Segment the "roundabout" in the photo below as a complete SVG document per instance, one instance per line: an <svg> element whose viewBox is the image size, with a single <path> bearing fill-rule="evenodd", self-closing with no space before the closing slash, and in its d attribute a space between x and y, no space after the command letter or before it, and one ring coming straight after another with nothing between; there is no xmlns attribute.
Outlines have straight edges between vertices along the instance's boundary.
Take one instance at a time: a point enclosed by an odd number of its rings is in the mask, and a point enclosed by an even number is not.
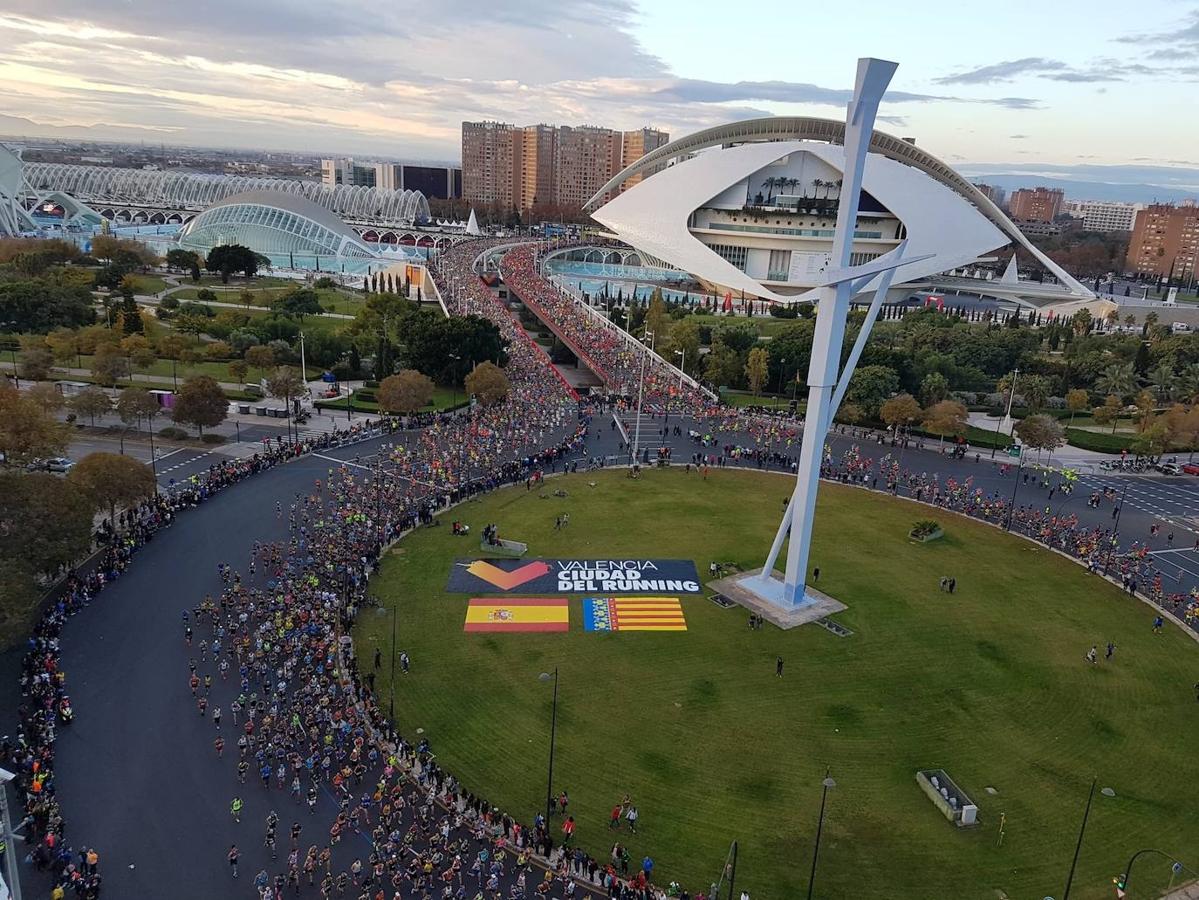
<svg viewBox="0 0 1199 900"><path fill-rule="evenodd" d="M628 848L633 864L651 855L658 883L676 879L697 892L718 878L731 841L739 842L737 885L757 897L796 897L805 893L825 771L833 772L820 847L818 891L829 896L955 897L1044 896L1064 883L1092 776L1115 794L1096 797L1072 895L1102 897L1130 852L1143 845L1178 850L1199 838L1197 788L1174 774L1190 749L1195 702L1191 692L1199 648L1176 627L1153 633L1153 611L1056 553L950 512L934 511L945 535L925 544L908 538L915 522L930 518L929 508L840 485L822 485L812 556L820 588L849 607L834 617L844 636L812 624L795 629L749 628L746 610L719 606L703 594L676 593L686 630L590 632L583 594L536 591L524 596L566 598L567 630L542 634L465 630L470 600L487 594L446 592L456 561L495 557L479 548L484 526L497 524L501 536L529 544L526 558L692 560L705 581L712 561L747 570L760 564L793 481L783 476L714 468L707 477L675 467L628 479L624 469L580 473L495 492L444 513L441 527L419 528L390 549L370 587L387 613L360 616L353 635L364 670L376 659L376 693L384 710L394 696L396 726L411 739L426 739L438 762L472 792L525 820L545 807L553 690L538 673L559 671L553 793L568 792L575 844L605 864L616 841ZM921 793L916 772L942 768L979 806L978 826L955 829ZM637 834L609 827L612 810L627 797L638 808ZM1167 886L1168 866L1139 870L1143 888ZM392 627L409 666L391 680ZM470 525L470 535L454 535L451 520ZM563 817L557 815L550 831L559 842ZM1084 659L1097 645L1099 662Z"/></svg>

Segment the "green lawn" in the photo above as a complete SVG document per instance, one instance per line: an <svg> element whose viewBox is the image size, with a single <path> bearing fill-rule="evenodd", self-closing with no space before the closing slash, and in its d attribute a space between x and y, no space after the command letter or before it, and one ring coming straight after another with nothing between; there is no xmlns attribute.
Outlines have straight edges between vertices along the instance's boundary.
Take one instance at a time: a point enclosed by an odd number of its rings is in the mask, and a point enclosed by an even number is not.
<svg viewBox="0 0 1199 900"><path fill-rule="evenodd" d="M749 318L744 316L718 316L706 314L693 314L680 321L689 321L701 326L707 325L715 329L723 327L731 327L749 324L755 328L760 336L773 336L788 325L793 324L797 319L783 319L766 315Z"/></svg>
<svg viewBox="0 0 1199 900"><path fill-rule="evenodd" d="M651 853L660 881L680 877L693 892L706 888L722 866L731 839L740 841L737 883L757 900L790 900L804 895L825 768L838 782L829 797L817 892L822 897L979 898L1060 896L1092 775L1117 796L1097 795L1072 892L1076 900L1111 897L1111 879L1139 847L1191 854L1199 838L1199 783L1185 774L1194 746L1199 647L1175 628L1151 635L1152 612L1063 558L981 524L938 512L948 536L930 545L909 543L906 530L928 510L834 485L822 485L813 561L823 569L819 587L849 605L837 619L856 633L844 639L811 624L791 631L748 631L745 612L686 597L687 633L591 633L582 632L581 603L572 600L570 633L467 635L462 630L467 597L443 592L454 558L477 556L481 527L495 521L504 536L529 542L531 556L694 558L702 573L711 559L759 565L775 530L788 479L760 473L717 471L708 480L676 469L647 471L637 483L615 470L554 479L570 497L542 499L518 486L447 513L472 525L472 538L455 538L448 527L419 530L387 555L372 590L398 609L399 646L413 661L395 693L396 715L407 737L427 736L440 763L488 800L528 821L544 803L551 688L536 677L558 666L561 677L554 790L568 790L580 844L605 861L614 838L628 843L634 861ZM916 787L915 771L923 767L944 767L981 807L981 826L961 831L946 822ZM382 648L381 697L389 693L390 615L363 613L354 634L364 663ZM628 791L641 812L639 836L609 833L607 812ZM1170 878L1166 864L1148 857L1137 864L1135 896L1147 896ZM1087 648L1111 639L1119 646L1114 662L1091 666L1082 661ZM953 598L937 590L940 575L959 579ZM553 520L570 511L570 528L555 532ZM774 677L776 654L786 659L786 678ZM997 841L1000 814L1007 815L1002 847Z"/></svg>
<svg viewBox="0 0 1199 900"><path fill-rule="evenodd" d="M272 302L292 289L296 285L260 287L256 285L240 285L223 288L218 284L203 288L193 287L185 287L173 292L172 296L182 302L192 301L199 302L199 290L209 290L216 294L216 302L242 304L242 292L248 289L251 294L250 305L260 307L269 307ZM318 289L317 293L320 302L326 311L346 315L353 315L361 308L365 300L363 295L331 289Z"/></svg>
<svg viewBox="0 0 1199 900"><path fill-rule="evenodd" d="M129 276L136 282L135 293L139 295L145 295L156 294L166 289L168 285L164 278L154 275L133 274Z"/></svg>
<svg viewBox="0 0 1199 900"><path fill-rule="evenodd" d="M434 392L430 403L420 411L427 412L450 409L463 404L467 398L463 388L456 390L438 385L434 387ZM351 396L350 406L354 411L370 413L377 413L381 410L377 402L362 400L355 396ZM334 410L346 408L346 400L343 394L342 398L317 401L316 405L320 408Z"/></svg>
<svg viewBox="0 0 1199 900"><path fill-rule="evenodd" d="M766 394L755 397L752 393L739 391L725 390L721 396L722 401L728 405L736 407L758 406L771 408L788 409L790 404L790 394L784 397ZM798 409L802 413L806 408L806 396L801 396L797 391ZM806 395L806 387L801 390Z"/></svg>

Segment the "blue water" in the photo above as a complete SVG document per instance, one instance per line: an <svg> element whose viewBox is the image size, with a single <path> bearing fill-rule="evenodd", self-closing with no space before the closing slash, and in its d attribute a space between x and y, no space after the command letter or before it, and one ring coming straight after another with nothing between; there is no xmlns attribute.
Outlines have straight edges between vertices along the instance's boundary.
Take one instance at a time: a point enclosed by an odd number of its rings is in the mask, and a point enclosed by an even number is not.
<svg viewBox="0 0 1199 900"><path fill-rule="evenodd" d="M554 275L553 279L565 286L585 292L594 299L603 295L606 286L609 299L615 300L619 291L626 300L634 298L641 299L648 299L657 287L661 287L664 299L681 302L689 296L691 303L697 303L703 295L692 292L688 295L686 292L651 283L610 279L591 279Z"/></svg>
<svg viewBox="0 0 1199 900"><path fill-rule="evenodd" d="M571 260L552 259L547 263L550 273L568 276L587 276L608 278L642 280L665 284L685 282L691 280L687 274L677 270L643 266L632 266L575 261Z"/></svg>

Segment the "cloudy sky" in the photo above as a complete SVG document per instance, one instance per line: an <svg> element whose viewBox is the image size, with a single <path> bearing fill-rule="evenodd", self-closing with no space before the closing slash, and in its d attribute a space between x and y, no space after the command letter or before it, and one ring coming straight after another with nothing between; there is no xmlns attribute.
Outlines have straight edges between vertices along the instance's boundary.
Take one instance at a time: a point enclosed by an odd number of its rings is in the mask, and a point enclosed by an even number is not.
<svg viewBox="0 0 1199 900"><path fill-rule="evenodd" d="M1001 6L969 0L924 0L919 4L858 0L851 4L763 0L718 3L713 0L390 0L207 0L202 4L155 0L1 0L0 25L0 130L197 144L338 152L397 159L457 160L462 119L663 127L676 136L723 121L769 114L842 115L858 55L875 55L900 62L879 128L907 136L952 163L1199 165L1199 0L1013 0Z"/></svg>

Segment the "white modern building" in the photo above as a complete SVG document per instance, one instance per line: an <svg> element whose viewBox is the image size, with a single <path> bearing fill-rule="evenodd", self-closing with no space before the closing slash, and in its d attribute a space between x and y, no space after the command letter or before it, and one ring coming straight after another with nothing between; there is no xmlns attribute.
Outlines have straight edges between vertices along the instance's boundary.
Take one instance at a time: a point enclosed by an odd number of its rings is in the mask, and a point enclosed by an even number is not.
<svg viewBox="0 0 1199 900"><path fill-rule="evenodd" d="M779 117L738 122L698 132L655 150L620 172L587 203L595 219L646 257L680 268L720 290L784 302L813 301L831 255L844 164L844 122L803 117ZM859 266L890 252L906 239L905 258L915 260L897 269L894 291L902 292L956 270L971 270L989 253L1014 244L1035 258L1057 283L1019 283L1014 267L994 283L1007 294L1032 293L1034 302L1093 300L1094 294L1036 248L988 197L947 165L910 142L875 131L869 147L849 264ZM657 167L661 169L597 209L611 188Z"/></svg>
<svg viewBox="0 0 1199 900"><path fill-rule="evenodd" d="M1145 208L1145 204L1089 200L1067 200L1063 210L1075 218L1082 219L1081 229L1088 231L1109 232L1117 231L1132 232L1137 212Z"/></svg>

